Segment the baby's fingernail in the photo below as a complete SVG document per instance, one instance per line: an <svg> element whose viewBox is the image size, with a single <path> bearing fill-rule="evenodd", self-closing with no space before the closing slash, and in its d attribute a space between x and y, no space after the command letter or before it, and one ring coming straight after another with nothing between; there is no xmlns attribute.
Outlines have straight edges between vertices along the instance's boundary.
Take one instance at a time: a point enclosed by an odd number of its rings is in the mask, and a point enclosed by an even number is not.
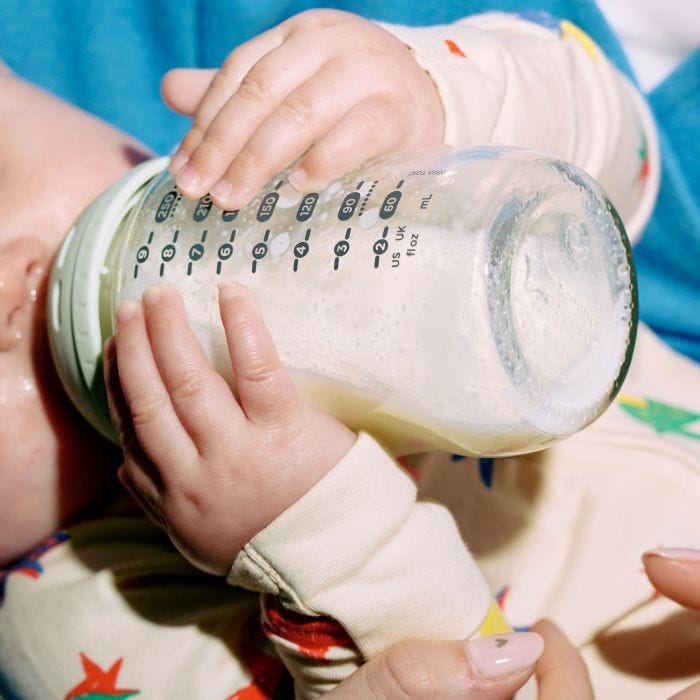
<svg viewBox="0 0 700 700"><path fill-rule="evenodd" d="M235 283L223 283L219 285L219 293L221 298L225 300L230 300L237 296L239 292L239 286Z"/></svg>
<svg viewBox="0 0 700 700"><path fill-rule="evenodd" d="M157 287L150 287L144 291L142 297L143 302L146 307L152 307L159 301L161 294L161 290Z"/></svg>
<svg viewBox="0 0 700 700"><path fill-rule="evenodd" d="M544 640L539 634L531 632L517 632L470 640L466 644L468 654L476 671L483 677L491 679L504 677L526 669L533 665L542 654L544 647Z"/></svg>
<svg viewBox="0 0 700 700"><path fill-rule="evenodd" d="M178 175L179 173L188 162L188 157L183 151L178 151L172 159L170 165L170 172L174 175Z"/></svg>
<svg viewBox="0 0 700 700"><path fill-rule="evenodd" d="M698 550L686 548L671 548L669 547L646 551L642 556L643 560L651 556L658 556L667 559L686 561L700 561L700 551Z"/></svg>
<svg viewBox="0 0 700 700"><path fill-rule="evenodd" d="M226 203L232 192L232 184L227 180L221 179L213 185L210 191L211 196L216 200L223 203Z"/></svg>
<svg viewBox="0 0 700 700"><path fill-rule="evenodd" d="M304 169L300 168L295 168L289 173L288 180L291 185L295 189L299 191L303 191L309 179L307 173Z"/></svg>
<svg viewBox="0 0 700 700"><path fill-rule="evenodd" d="M181 171L176 178L176 183L179 188L185 192L189 192L195 190L199 184L200 180L199 174L193 166L188 164Z"/></svg>
<svg viewBox="0 0 700 700"><path fill-rule="evenodd" d="M117 324L125 322L135 314L138 308L138 302L131 300L127 300L120 303L115 313Z"/></svg>

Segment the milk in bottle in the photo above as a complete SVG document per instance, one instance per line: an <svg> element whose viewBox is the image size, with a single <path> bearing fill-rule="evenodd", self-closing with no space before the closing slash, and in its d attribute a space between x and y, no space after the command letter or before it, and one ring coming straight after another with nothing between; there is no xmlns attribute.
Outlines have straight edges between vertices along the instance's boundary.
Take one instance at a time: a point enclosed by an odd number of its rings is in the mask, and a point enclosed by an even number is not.
<svg viewBox="0 0 700 700"><path fill-rule="evenodd" d="M254 291L283 361L301 392L318 408L329 411L354 429L367 429L397 453L439 448L473 456L515 454L538 449L580 429L605 410L620 386L632 353L637 310L635 282L628 241L615 210L597 185L580 170L549 157L516 149L488 147L458 150L446 148L380 157L319 192L299 194L288 184L285 173L270 181L251 204L236 212L220 211L207 196L193 202L182 197L168 172L117 186L86 216L99 219L104 239L95 256L99 270L85 292L68 265L54 276L75 295L70 306L64 302L63 325L56 337L82 326L76 303L82 294L98 300L88 304L99 317L99 341L111 334L115 307L122 299L139 298L146 287L164 283L176 286L183 296L190 321L215 368L233 384L217 302L218 283L238 280ZM98 390L90 389L90 399L80 399L87 415L105 411ZM89 388L100 382L84 361L78 360L80 382ZM85 222L77 222L73 245L91 235ZM76 347L75 355L100 354L96 339L93 350Z"/></svg>

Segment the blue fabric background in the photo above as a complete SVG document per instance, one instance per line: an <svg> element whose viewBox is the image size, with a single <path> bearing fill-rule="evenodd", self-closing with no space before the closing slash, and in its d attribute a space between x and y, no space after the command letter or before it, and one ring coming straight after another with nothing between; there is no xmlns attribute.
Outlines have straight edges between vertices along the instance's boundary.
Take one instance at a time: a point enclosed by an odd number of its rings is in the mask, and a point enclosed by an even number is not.
<svg viewBox="0 0 700 700"><path fill-rule="evenodd" d="M233 47L301 10L320 5L336 7L381 20L414 24L445 23L474 12L495 9L507 11L539 10L567 18L588 32L623 71L632 73L617 41L594 2L587 0L404 0L329 0L324 3L301 0L49 0L0 0L0 56L20 75L43 86L135 135L157 152L168 152L185 132L188 121L170 112L160 101L159 79L168 68L179 66L217 66ZM698 142L700 119L700 55L698 51L648 97L661 131L663 168L661 196L651 223L635 254L639 271L641 315L669 344L700 361L700 187L700 148Z"/></svg>

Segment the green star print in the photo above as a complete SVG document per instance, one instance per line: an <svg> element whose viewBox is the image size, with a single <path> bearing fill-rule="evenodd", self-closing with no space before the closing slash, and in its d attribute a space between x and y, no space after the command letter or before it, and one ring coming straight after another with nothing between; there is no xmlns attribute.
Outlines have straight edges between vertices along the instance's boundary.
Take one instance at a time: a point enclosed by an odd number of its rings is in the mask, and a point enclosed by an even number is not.
<svg viewBox="0 0 700 700"><path fill-rule="evenodd" d="M700 414L649 399L630 396L621 396L618 402L624 411L634 418L653 427L659 433L672 433L696 440L700 440L700 433L688 429L689 426L700 419Z"/></svg>

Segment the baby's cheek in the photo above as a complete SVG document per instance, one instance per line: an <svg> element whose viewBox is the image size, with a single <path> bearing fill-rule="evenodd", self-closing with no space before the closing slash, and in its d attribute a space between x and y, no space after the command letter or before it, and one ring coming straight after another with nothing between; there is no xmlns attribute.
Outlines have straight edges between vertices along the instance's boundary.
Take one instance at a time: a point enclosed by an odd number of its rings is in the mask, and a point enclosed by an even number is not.
<svg viewBox="0 0 700 700"><path fill-rule="evenodd" d="M7 416L6 411L0 410L0 472L0 562L6 562L19 556L53 533L59 524L59 509L56 462L55 441L42 424L30 419L26 411L14 411L12 416Z"/></svg>

